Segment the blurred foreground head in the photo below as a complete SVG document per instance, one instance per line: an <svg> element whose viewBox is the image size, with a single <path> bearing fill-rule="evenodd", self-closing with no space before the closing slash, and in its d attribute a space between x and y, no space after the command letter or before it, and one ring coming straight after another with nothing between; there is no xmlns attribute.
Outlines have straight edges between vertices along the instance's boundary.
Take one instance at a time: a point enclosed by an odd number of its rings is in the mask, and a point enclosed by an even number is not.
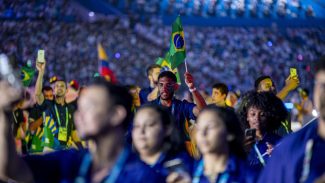
<svg viewBox="0 0 325 183"><path fill-rule="evenodd" d="M316 62L315 69L315 76L314 95L314 103L316 108L319 113L322 120L325 121L325 57L324 55L321 59Z"/></svg>
<svg viewBox="0 0 325 183"><path fill-rule="evenodd" d="M95 78L94 82L87 87L86 91L83 91L78 102L78 108L75 114L75 119L76 126L79 136L83 139L95 139L106 135L111 132L117 129L121 129L126 130L129 124L131 117L132 96L129 93L127 89L121 86L113 84L109 82L102 78Z"/></svg>

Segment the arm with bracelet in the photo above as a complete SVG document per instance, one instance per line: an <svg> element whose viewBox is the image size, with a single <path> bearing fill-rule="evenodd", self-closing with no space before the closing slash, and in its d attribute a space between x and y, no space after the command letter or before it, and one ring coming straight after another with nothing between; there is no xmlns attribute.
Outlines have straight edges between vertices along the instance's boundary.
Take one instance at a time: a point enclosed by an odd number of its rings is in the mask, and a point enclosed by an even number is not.
<svg viewBox="0 0 325 183"><path fill-rule="evenodd" d="M193 114L196 116L198 116L199 112L206 106L206 103L204 99L199 92L195 87L194 85L194 81L193 77L189 72L185 72L184 76L185 78L185 82L188 87L190 92L192 93L194 102L196 103L196 107L193 108Z"/></svg>
<svg viewBox="0 0 325 183"><path fill-rule="evenodd" d="M38 74L38 75L35 88L35 96L37 104L42 105L44 101L44 96L42 92L43 82L43 78L45 70L46 63L45 61L44 54L44 50L39 50L38 53L38 55L36 63L36 67L39 73Z"/></svg>

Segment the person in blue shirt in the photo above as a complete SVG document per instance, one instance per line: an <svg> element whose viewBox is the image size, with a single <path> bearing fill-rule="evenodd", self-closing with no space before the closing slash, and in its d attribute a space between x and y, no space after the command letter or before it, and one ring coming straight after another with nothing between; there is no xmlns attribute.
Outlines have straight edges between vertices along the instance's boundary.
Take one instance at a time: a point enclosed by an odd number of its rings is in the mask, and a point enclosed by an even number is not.
<svg viewBox="0 0 325 183"><path fill-rule="evenodd" d="M75 113L76 127L80 136L83 140L92 140L89 150L81 151L71 150L54 152L49 154L28 156L21 158L18 156L13 145L12 136L9 131L10 125L7 120L6 116L7 106L18 97L17 91L4 82L0 81L0 92L1 96L6 96L5 100L0 102L0 148L2 152L0 155L0 180L4 181L13 180L20 182L74 182L78 183L91 182L162 182L166 181L158 174L145 164L125 146L125 142L124 135L131 119L131 114L132 98L126 88L109 83L102 78L97 78L95 82L88 87L81 95L78 101L78 108Z"/></svg>
<svg viewBox="0 0 325 183"><path fill-rule="evenodd" d="M190 119L195 120L199 113L201 109L203 109L206 105L205 101L199 92L195 87L194 80L193 76L188 72L184 73L185 78L185 82L193 96L194 101L196 104L188 102L185 100L182 101L175 98L174 95L175 91L177 90L179 86L177 83L177 79L174 73L170 71L164 71L159 74L158 79L158 85L159 95L157 99L151 102L153 104L157 104L168 108L175 120L175 125L181 133L181 138L184 143L190 140L189 136L186 129L186 121L189 121Z"/></svg>
<svg viewBox="0 0 325 183"><path fill-rule="evenodd" d="M325 182L325 160L324 156L325 150L325 57L317 62L315 74L314 97L314 102L316 109L319 113L319 117L297 132L290 135L282 140L281 144L275 150L267 165L261 174L258 182L263 183L268 183L275 182L280 183L307 182L305 183L314 182Z"/></svg>
<svg viewBox="0 0 325 183"><path fill-rule="evenodd" d="M273 132L278 129L284 119L286 119L287 111L282 101L274 94L270 92L260 92L252 91L243 96L242 102L237 110L240 120L244 129L255 129L255 133L251 136L246 136L246 149L249 154L248 159L250 166L256 170L256 171L260 171L265 165L267 161L270 156L273 149L278 143L280 140L282 138Z"/></svg>
<svg viewBox="0 0 325 183"><path fill-rule="evenodd" d="M158 77L161 71L161 66L156 64L152 64L154 65L150 65L146 70L146 74L148 79L150 83L150 86L146 88L142 88L139 93L139 96L141 105L142 105L156 99L158 96L158 85L157 87L158 81Z"/></svg>
<svg viewBox="0 0 325 183"><path fill-rule="evenodd" d="M157 105L148 104L142 106L137 112L134 119L134 124L132 132L132 136L133 142L135 149L138 153L141 160L165 177L169 174L169 171L165 164L166 162L177 159L181 161L184 171L189 172L192 168L193 159L185 152L180 149L181 142L178 131L174 126L173 119L171 115L167 109L161 106Z"/></svg>
<svg viewBox="0 0 325 183"><path fill-rule="evenodd" d="M197 120L197 132L195 136L199 149L202 154L202 159L197 164L191 176L184 173L173 173L168 176L167 181L171 183L182 182L205 183L220 182L225 183L236 182L247 183L256 181L256 174L248 166L245 160L246 156L243 145L244 138L244 134L242 130L238 119L233 109L219 107L211 104L202 110Z"/></svg>

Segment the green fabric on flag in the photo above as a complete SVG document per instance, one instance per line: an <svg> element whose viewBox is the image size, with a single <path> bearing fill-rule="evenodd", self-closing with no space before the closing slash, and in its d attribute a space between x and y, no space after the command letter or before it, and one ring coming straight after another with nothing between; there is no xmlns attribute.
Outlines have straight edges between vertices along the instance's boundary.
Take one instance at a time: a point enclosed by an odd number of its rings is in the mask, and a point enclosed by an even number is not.
<svg viewBox="0 0 325 183"><path fill-rule="evenodd" d="M172 25L172 33L170 41L170 47L169 51L170 55L170 64L172 69L178 68L177 67L181 64L182 64L184 60L186 57L186 53L185 38L183 28L181 23L180 16L178 16Z"/></svg>
<svg viewBox="0 0 325 183"><path fill-rule="evenodd" d="M44 126L44 132L42 142L42 146L51 147L49 148L54 148L54 137L52 132L50 128L46 126Z"/></svg>
<svg viewBox="0 0 325 183"><path fill-rule="evenodd" d="M35 72L36 71L32 68L27 66L23 66L21 69L21 77L23 85L23 86L28 87L31 83L33 79Z"/></svg>
<svg viewBox="0 0 325 183"><path fill-rule="evenodd" d="M173 72L176 75L177 81L178 84L181 85L181 82L179 73L177 68L175 69L171 69L170 61L167 59L166 58L169 58L169 53L167 53L165 58L161 58L162 57L157 58L156 63L157 64L161 66L164 70L168 70Z"/></svg>
<svg viewBox="0 0 325 183"><path fill-rule="evenodd" d="M31 147L29 151L32 153L38 152L42 152L43 150L42 142L40 138L36 135L33 135L32 138Z"/></svg>

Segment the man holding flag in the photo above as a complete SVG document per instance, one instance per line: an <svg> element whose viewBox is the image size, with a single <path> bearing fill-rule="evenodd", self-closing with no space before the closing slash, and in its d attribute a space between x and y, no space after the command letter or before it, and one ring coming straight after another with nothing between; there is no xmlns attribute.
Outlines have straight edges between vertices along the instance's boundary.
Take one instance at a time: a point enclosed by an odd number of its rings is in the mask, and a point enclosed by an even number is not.
<svg viewBox="0 0 325 183"><path fill-rule="evenodd" d="M187 128L187 121L191 120L195 120L199 113L206 105L204 99L201 95L197 90L194 83L194 79L192 75L188 72L186 66L186 71L184 75L185 79L185 82L193 96L194 101L196 104L183 101L174 98L174 93L178 88L177 79L175 75L172 71L167 71L161 72L158 78L158 87L159 95L157 99L151 102L160 105L167 107L175 119L176 124L175 124L181 133L182 140L184 141L184 144L188 144L190 139ZM185 59L186 55L184 33L180 20L180 17L178 16L172 27L172 34L170 44L170 49L166 56L165 61L170 63L169 64L172 70L178 67ZM160 59L162 64L164 61Z"/></svg>

